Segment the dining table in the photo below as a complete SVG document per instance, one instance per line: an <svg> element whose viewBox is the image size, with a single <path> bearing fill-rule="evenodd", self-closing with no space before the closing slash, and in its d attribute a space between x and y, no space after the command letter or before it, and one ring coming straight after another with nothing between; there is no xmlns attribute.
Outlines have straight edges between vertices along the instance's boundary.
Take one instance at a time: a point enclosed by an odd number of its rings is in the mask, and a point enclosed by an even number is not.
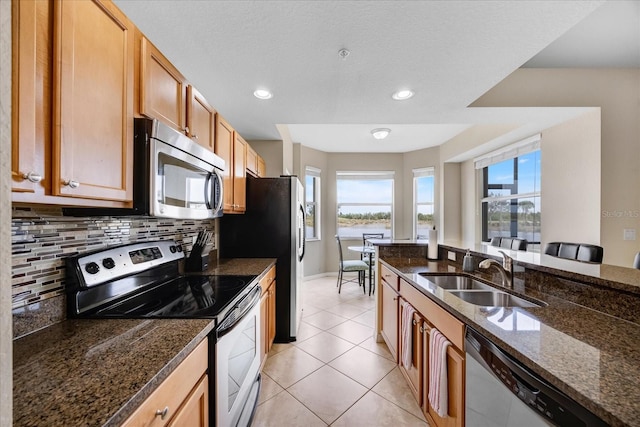
<svg viewBox="0 0 640 427"><path fill-rule="evenodd" d="M369 294L370 296L372 291L373 285L373 279L372 274L373 268L372 255L375 254L375 249L373 246L362 245L358 246L348 246L348 250L369 256L369 260L368 264L369 268Z"/></svg>

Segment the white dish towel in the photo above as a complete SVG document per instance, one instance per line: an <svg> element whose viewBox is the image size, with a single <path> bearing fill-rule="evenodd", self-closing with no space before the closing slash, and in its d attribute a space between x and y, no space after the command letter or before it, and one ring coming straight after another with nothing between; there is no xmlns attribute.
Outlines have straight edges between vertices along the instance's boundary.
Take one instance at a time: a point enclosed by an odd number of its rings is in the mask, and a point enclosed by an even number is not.
<svg viewBox="0 0 640 427"><path fill-rule="evenodd" d="M429 342L429 392L428 397L430 405L440 417L446 417L448 414L448 402L447 347L451 344L443 334L439 332L436 328L432 328L430 333Z"/></svg>
<svg viewBox="0 0 640 427"><path fill-rule="evenodd" d="M402 338L401 357L402 364L407 368L410 368L412 363L412 344L413 338L412 334L413 330L412 323L415 310L407 301L402 301L402 308L401 331Z"/></svg>

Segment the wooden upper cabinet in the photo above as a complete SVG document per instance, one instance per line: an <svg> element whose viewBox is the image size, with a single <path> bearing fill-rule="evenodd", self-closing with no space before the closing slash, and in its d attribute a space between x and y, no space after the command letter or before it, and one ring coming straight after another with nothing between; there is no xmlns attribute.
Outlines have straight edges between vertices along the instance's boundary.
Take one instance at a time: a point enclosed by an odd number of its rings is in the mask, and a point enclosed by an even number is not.
<svg viewBox="0 0 640 427"><path fill-rule="evenodd" d="M234 171L233 196L234 212L243 213L246 211L246 162L247 142L236 132L234 132Z"/></svg>
<svg viewBox="0 0 640 427"><path fill-rule="evenodd" d="M186 107L187 85L186 80L182 75L149 40L143 37L141 44L141 57L140 108L140 113L145 116L158 119L182 133L188 134L186 119Z"/></svg>
<svg viewBox="0 0 640 427"><path fill-rule="evenodd" d="M266 175L266 165L264 159L260 156L258 154L257 160L258 164L257 169L257 176L260 177L265 177Z"/></svg>
<svg viewBox="0 0 640 427"><path fill-rule="evenodd" d="M35 193L39 189L44 192L43 185L47 183L45 167L44 146L50 144L50 134L44 131L50 128L50 72L46 64L50 64L51 49L49 44L43 41L50 40L48 20L51 5L46 2L27 2L14 0L12 4L12 26L13 30L12 41L12 79L13 83L12 98L12 132L11 163L12 191ZM47 119L47 124L41 122Z"/></svg>
<svg viewBox="0 0 640 427"><path fill-rule="evenodd" d="M132 201L133 131L133 24L109 1L68 2L54 2L37 2L33 11L32 6L20 1L19 19L28 21L26 14L35 14L35 27L27 26L29 34L35 28L35 40L19 33L19 43L26 42L18 51L21 57L30 50L35 52L35 69L30 61L13 61L20 68L17 74L35 76L35 82L18 83L18 114L23 107L27 114L19 117L18 134L13 143L19 145L17 164L26 159L25 150L34 151L35 165L43 164L43 172L39 166L32 170L43 177L37 198L27 199L16 196L13 201L79 204L91 205L86 199L126 202ZM20 167L18 173L26 174L33 169ZM85 199L85 202L67 199L68 197ZM48 119L47 112L52 114L53 122ZM30 93L29 87L37 89ZM43 196L65 196L60 198ZM52 76L46 69L52 69ZM35 49L30 45L35 41Z"/></svg>
<svg viewBox="0 0 640 427"><path fill-rule="evenodd" d="M192 85L187 85L187 127L189 136L194 139L200 144L213 152L215 148L215 139L216 111L196 89Z"/></svg>
<svg viewBox="0 0 640 427"><path fill-rule="evenodd" d="M247 172L248 172L254 176L258 176L258 158L257 154L253 148L249 145L247 145L246 160L246 168Z"/></svg>
<svg viewBox="0 0 640 427"><path fill-rule="evenodd" d="M225 168L223 174L223 212L233 212L233 129L226 120L219 115L216 116L216 143L214 152L220 157L225 160Z"/></svg>

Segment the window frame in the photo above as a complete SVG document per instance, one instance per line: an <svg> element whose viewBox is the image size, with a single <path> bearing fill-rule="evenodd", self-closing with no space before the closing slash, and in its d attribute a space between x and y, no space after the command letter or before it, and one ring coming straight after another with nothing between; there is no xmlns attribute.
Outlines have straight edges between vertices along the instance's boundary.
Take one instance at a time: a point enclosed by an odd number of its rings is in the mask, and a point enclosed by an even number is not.
<svg viewBox="0 0 640 427"><path fill-rule="evenodd" d="M305 240L310 241L321 241L321 187L322 183L321 174L321 170L317 168L309 166L305 166L305 198L304 202L305 208ZM307 236L307 226L306 222L308 209L311 205L314 209L315 215L313 224L314 236L311 237ZM313 200L307 200L307 179L311 178L314 182Z"/></svg>
<svg viewBox="0 0 640 427"><path fill-rule="evenodd" d="M389 238L393 238L394 234L395 220L395 171L336 171L336 233L340 238L345 239L361 240L363 235L352 235L340 234L339 219L339 214L341 207L346 206L354 207L363 206L390 206L390 219ZM352 180L365 181L370 180L372 181L391 180L391 196L390 203L363 202L345 203L339 203L338 184L342 180ZM378 230L371 230L371 232L378 232ZM386 229L382 231L386 233Z"/></svg>
<svg viewBox="0 0 640 427"><path fill-rule="evenodd" d="M435 226L436 203L435 200L436 199L435 194L436 185L435 180L435 167L431 166L431 167L418 168L412 170L413 174L413 180L412 178L413 186L413 235L417 239L426 239L428 236L419 237L418 232L418 206L431 206L433 213L433 221ZM432 177L433 179L432 198L430 202L418 202L418 187L417 183L419 178Z"/></svg>
<svg viewBox="0 0 640 427"><path fill-rule="evenodd" d="M519 160L522 156L537 152L540 159L542 158L538 138L535 144L529 145L530 149L522 149L517 152L517 156L513 157L501 158L498 157L481 168L482 178L482 198L480 199L481 217L481 241L486 242L492 241L489 237L489 212L488 210L490 202L509 202L510 226L510 237L514 238L518 238L518 213L519 201L523 199L536 198L542 203L541 188L534 188L534 191L519 193L518 186ZM489 183L489 168L494 165L504 162L510 160L513 162L513 184L493 184ZM489 190L509 190L512 194L501 196L489 196ZM539 244L540 240L527 240L531 244ZM541 240L541 223L538 234ZM541 175L541 166L537 173ZM540 217L542 209L540 206Z"/></svg>

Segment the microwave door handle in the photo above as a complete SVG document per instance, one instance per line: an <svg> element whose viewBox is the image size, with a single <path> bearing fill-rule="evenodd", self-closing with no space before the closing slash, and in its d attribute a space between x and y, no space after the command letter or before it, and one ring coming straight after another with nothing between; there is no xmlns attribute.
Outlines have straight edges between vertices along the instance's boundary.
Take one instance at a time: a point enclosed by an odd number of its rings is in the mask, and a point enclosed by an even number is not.
<svg viewBox="0 0 640 427"><path fill-rule="evenodd" d="M212 173L215 174L216 178L214 184L217 185L219 191L218 192L218 201L216 206L214 210L215 214L221 211L223 206L223 179L220 173L214 170Z"/></svg>
<svg viewBox="0 0 640 427"><path fill-rule="evenodd" d="M211 203L210 199L211 189L211 181L212 173L209 173L206 178L205 182L204 191L205 205L207 209L211 209Z"/></svg>

